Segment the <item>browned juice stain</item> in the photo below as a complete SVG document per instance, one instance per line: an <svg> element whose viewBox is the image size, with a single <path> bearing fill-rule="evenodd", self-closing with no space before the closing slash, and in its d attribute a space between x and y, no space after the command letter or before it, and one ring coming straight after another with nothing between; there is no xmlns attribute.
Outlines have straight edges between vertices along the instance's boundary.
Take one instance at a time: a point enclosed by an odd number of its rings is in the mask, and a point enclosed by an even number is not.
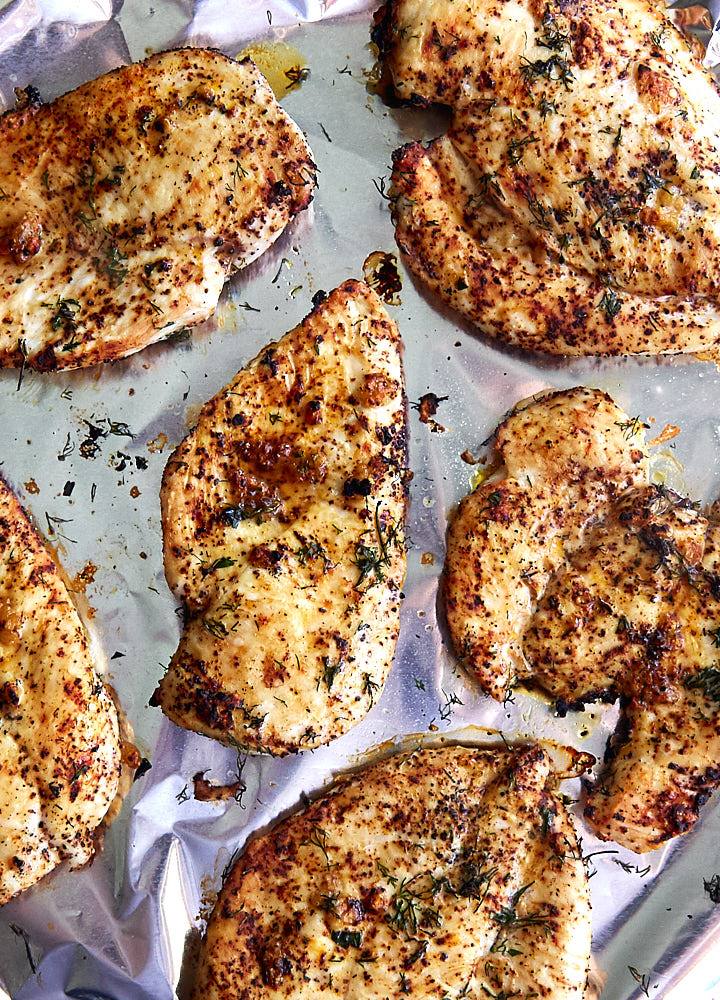
<svg viewBox="0 0 720 1000"><path fill-rule="evenodd" d="M250 57L268 81L275 95L279 99L302 84L309 75L309 68L306 58L297 49L285 42L257 42L249 45L236 56L237 60Z"/></svg>

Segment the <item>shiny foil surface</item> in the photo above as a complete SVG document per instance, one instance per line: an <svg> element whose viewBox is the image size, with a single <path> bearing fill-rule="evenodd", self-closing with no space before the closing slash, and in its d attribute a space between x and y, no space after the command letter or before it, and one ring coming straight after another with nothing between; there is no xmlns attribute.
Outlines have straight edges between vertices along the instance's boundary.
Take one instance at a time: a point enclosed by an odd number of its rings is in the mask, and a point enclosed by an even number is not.
<svg viewBox="0 0 720 1000"><path fill-rule="evenodd" d="M375 58L369 46L370 3L354 0L16 0L0 5L0 102L12 107L14 88L33 84L47 100L118 66L163 48L186 44L213 45L234 56L253 38L288 42L302 54L311 76L281 102L307 134L320 171L315 201L265 256L226 285L216 316L184 339L154 346L124 361L80 372L45 375L0 371L1 470L53 545L93 611L92 624L106 655L107 673L151 768L134 783L94 862L79 873L63 868L0 911L0 997L16 1000L166 1000L186 993L199 936L226 867L250 834L286 814L377 745L420 732L482 738L482 727L559 740L601 757L618 709L599 706L557 720L544 700L519 693L506 708L480 695L459 669L449 647L437 601L448 514L471 486L474 468L462 462L461 452L477 452L506 410L520 399L547 387L594 386L610 392L629 414L652 420L654 432L675 423L683 433L657 450L657 471L668 482L707 502L720 494L720 370L689 358L551 360L496 346L475 333L403 275L402 305L388 308L403 333L409 400L431 391L444 398L432 427L410 409L411 491L409 568L397 656L385 691L363 723L324 749L281 760L256 757L244 761L242 801L200 802L193 797L192 775L201 770L214 782L234 781L239 763L233 751L171 725L148 701L177 644L181 624L163 575L159 501L160 478L169 453L193 424L200 406L268 342L281 336L310 311L313 293L362 274L363 261L373 250L396 251L388 207L380 192L395 147L441 133L445 118L436 112L388 108L367 84ZM585 853L590 856L595 962L604 1000L718 1000L720 994L720 914L702 885L720 870L720 796L712 798L694 832L643 858L597 841L578 818ZM708 58L720 51L712 38Z"/></svg>

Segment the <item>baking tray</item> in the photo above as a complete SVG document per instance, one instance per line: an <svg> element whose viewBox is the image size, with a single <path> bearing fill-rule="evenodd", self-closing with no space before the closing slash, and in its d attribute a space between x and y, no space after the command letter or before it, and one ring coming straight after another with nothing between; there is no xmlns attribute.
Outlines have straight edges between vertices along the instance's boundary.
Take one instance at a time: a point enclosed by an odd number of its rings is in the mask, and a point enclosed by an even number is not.
<svg viewBox="0 0 720 1000"><path fill-rule="evenodd" d="M519 694L507 709L480 696L456 665L439 622L437 596L448 513L469 488L473 470L459 455L477 451L508 407L539 389L587 384L609 391L630 414L681 426L681 435L660 450L658 466L671 483L707 501L720 494L720 371L690 358L563 361L525 355L487 342L416 287L403 269L402 304L390 310L404 335L409 399L430 391L446 398L435 417L443 431L421 423L411 409L411 547L398 654L385 691L363 723L325 749L282 760L251 758L244 763L242 801L201 803L192 796L192 775L203 769L217 782L236 775L237 755L202 737L178 730L147 702L178 641L180 623L162 571L158 486L167 456L193 423L200 406L267 342L281 336L310 310L313 293L359 275L370 251L396 249L387 205L379 192L394 149L406 141L438 135L447 123L442 113L388 108L367 86L374 60L369 43L370 5L363 2L172 0L121 3L108 0L21 0L0 5L0 98L10 107L14 88L33 83L47 99L154 50L185 43L215 45L234 55L254 37L288 41L304 55L311 77L282 102L307 134L320 169L316 201L270 252L228 284L216 316L187 338L152 347L124 361L89 371L53 375L0 373L1 470L47 535L94 612L92 622L108 658L107 669L151 769L136 781L95 862L79 873L62 869L0 911L0 996L21 1000L161 1000L185 993L196 945L224 869L248 835L294 807L374 746L416 732L454 733L478 725L557 739L601 756L617 710L596 708L558 720L539 698ZM719 1000L720 965L715 958L720 918L702 884L720 870L720 802L714 798L692 833L641 859L623 850L590 857L595 961L606 982L602 1000L634 1000L644 995L671 1000ZM592 837L579 819L586 854L617 849Z"/></svg>

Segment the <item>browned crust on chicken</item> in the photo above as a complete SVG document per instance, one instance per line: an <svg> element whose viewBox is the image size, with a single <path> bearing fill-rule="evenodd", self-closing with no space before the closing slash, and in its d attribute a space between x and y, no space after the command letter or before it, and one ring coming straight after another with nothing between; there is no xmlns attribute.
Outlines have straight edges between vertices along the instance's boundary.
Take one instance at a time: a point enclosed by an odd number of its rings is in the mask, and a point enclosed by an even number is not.
<svg viewBox="0 0 720 1000"><path fill-rule="evenodd" d="M391 197L397 240L412 271L431 289L490 336L528 349L566 355L694 352L714 346L720 333L717 289L720 278L720 179L716 167L720 150L715 123L720 109L717 87L684 37L659 5L647 0L566 3L525 1L510 8L493 0L449 4L436 0L391 0L380 14L376 36L399 97L418 103L441 103L453 108L453 124L448 134L426 145L415 142L395 152Z"/></svg>
<svg viewBox="0 0 720 1000"><path fill-rule="evenodd" d="M94 670L89 640L58 567L11 490L0 478L0 741L0 906L67 860L74 867L84 864L95 851L95 834L116 795L121 767L117 715L111 697Z"/></svg>
<svg viewBox="0 0 720 1000"><path fill-rule="evenodd" d="M259 256L311 200L316 169L302 133L277 103L267 82L250 60L237 62L216 51L189 48L159 53L142 62L121 67L43 106L33 102L0 118L0 366L28 365L41 370L81 367L122 357L212 315L226 277Z"/></svg>
<svg viewBox="0 0 720 1000"><path fill-rule="evenodd" d="M328 794L250 843L232 870L220 894L208 926L194 996L198 1000L254 1000L258 998L384 998L405 995L442 998L450 996L535 996L550 1000L580 1000L584 995L590 955L590 916L587 880L575 831L559 794L549 755L539 747L495 751L451 747L400 755L341 779Z"/></svg>
<svg viewBox="0 0 720 1000"><path fill-rule="evenodd" d="M279 754L316 747L343 733L367 713L382 691L398 637L400 588L406 569L405 539L407 436L400 335L375 294L365 284L349 280L329 295L297 328L267 348L202 409L197 427L170 457L163 480L162 497L166 576L189 613L181 642L155 697L165 713L176 723L234 745Z"/></svg>
<svg viewBox="0 0 720 1000"><path fill-rule="evenodd" d="M599 835L643 852L691 828L711 790L720 783L720 673L716 648L720 631L720 528L690 501L649 483L642 423L624 414L605 394L584 388L550 394L521 407L498 428L495 446L500 469L462 502L449 528L444 588L449 628L457 651L487 694L502 700L520 680L549 693L562 713L592 701L621 699L621 723L609 747L607 765L587 794L585 814Z"/></svg>

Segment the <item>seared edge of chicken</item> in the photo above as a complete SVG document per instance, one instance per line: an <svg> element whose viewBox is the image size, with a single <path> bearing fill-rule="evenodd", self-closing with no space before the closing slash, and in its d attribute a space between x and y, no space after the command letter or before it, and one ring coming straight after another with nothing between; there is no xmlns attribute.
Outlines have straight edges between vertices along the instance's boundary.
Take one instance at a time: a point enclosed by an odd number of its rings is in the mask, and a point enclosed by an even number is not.
<svg viewBox="0 0 720 1000"><path fill-rule="evenodd" d="M580 1000L584 996L590 956L590 910L587 878L574 827L558 790L550 755L539 746L485 750L456 746L398 755L341 779L329 793L251 842L230 872L210 918L193 997L206 1000L251 1000L262 997L384 998L408 994L426 997L471 996L541 996L550 1000Z"/></svg>
<svg viewBox="0 0 720 1000"><path fill-rule="evenodd" d="M448 528L446 564L443 585L448 625L457 654L485 692L500 701L528 671L521 644L538 596L543 592L551 573L561 566L568 550L578 546L582 529L610 501L631 486L647 481L647 459L640 435L628 433L635 425L607 394L597 390L578 388L544 394L519 404L499 426L493 439L498 470L462 501Z"/></svg>
<svg viewBox="0 0 720 1000"><path fill-rule="evenodd" d="M96 832L116 796L120 769L118 721L114 703L95 671L87 634L57 565L9 487L0 479L0 696L0 906L67 860L75 868L86 862L94 853Z"/></svg>
<svg viewBox="0 0 720 1000"><path fill-rule="evenodd" d="M328 295L298 327L265 349L202 409L197 426L168 460L162 490L165 567L169 586L186 607L187 619L180 645L154 697L173 722L230 744L278 754L316 747L345 732L367 713L381 693L393 657L399 629L399 599L406 566L405 540L407 440L406 405L399 333L374 292L361 282L348 281Z"/></svg>
<svg viewBox="0 0 720 1000"><path fill-rule="evenodd" d="M614 354L698 351L716 344L720 330L717 289L720 278L720 180L715 169L719 150L716 121L720 103L715 82L662 8L648 0L565 3L528 0L510 7L487 0L448 5L437 0L392 0L377 14L376 38L399 97L421 104L440 103L453 108L453 123L448 135L425 146L415 142L395 153L391 195L397 239L411 269L434 291L490 335L527 348L561 354Z"/></svg>
<svg viewBox="0 0 720 1000"><path fill-rule="evenodd" d="M122 357L207 318L214 311L226 277L263 253L311 200L317 171L303 134L279 105L263 76L250 60L235 61L216 51L188 48L159 53L142 62L121 67L45 105L31 101L0 119L0 366L26 365L42 370L80 367Z"/></svg>

